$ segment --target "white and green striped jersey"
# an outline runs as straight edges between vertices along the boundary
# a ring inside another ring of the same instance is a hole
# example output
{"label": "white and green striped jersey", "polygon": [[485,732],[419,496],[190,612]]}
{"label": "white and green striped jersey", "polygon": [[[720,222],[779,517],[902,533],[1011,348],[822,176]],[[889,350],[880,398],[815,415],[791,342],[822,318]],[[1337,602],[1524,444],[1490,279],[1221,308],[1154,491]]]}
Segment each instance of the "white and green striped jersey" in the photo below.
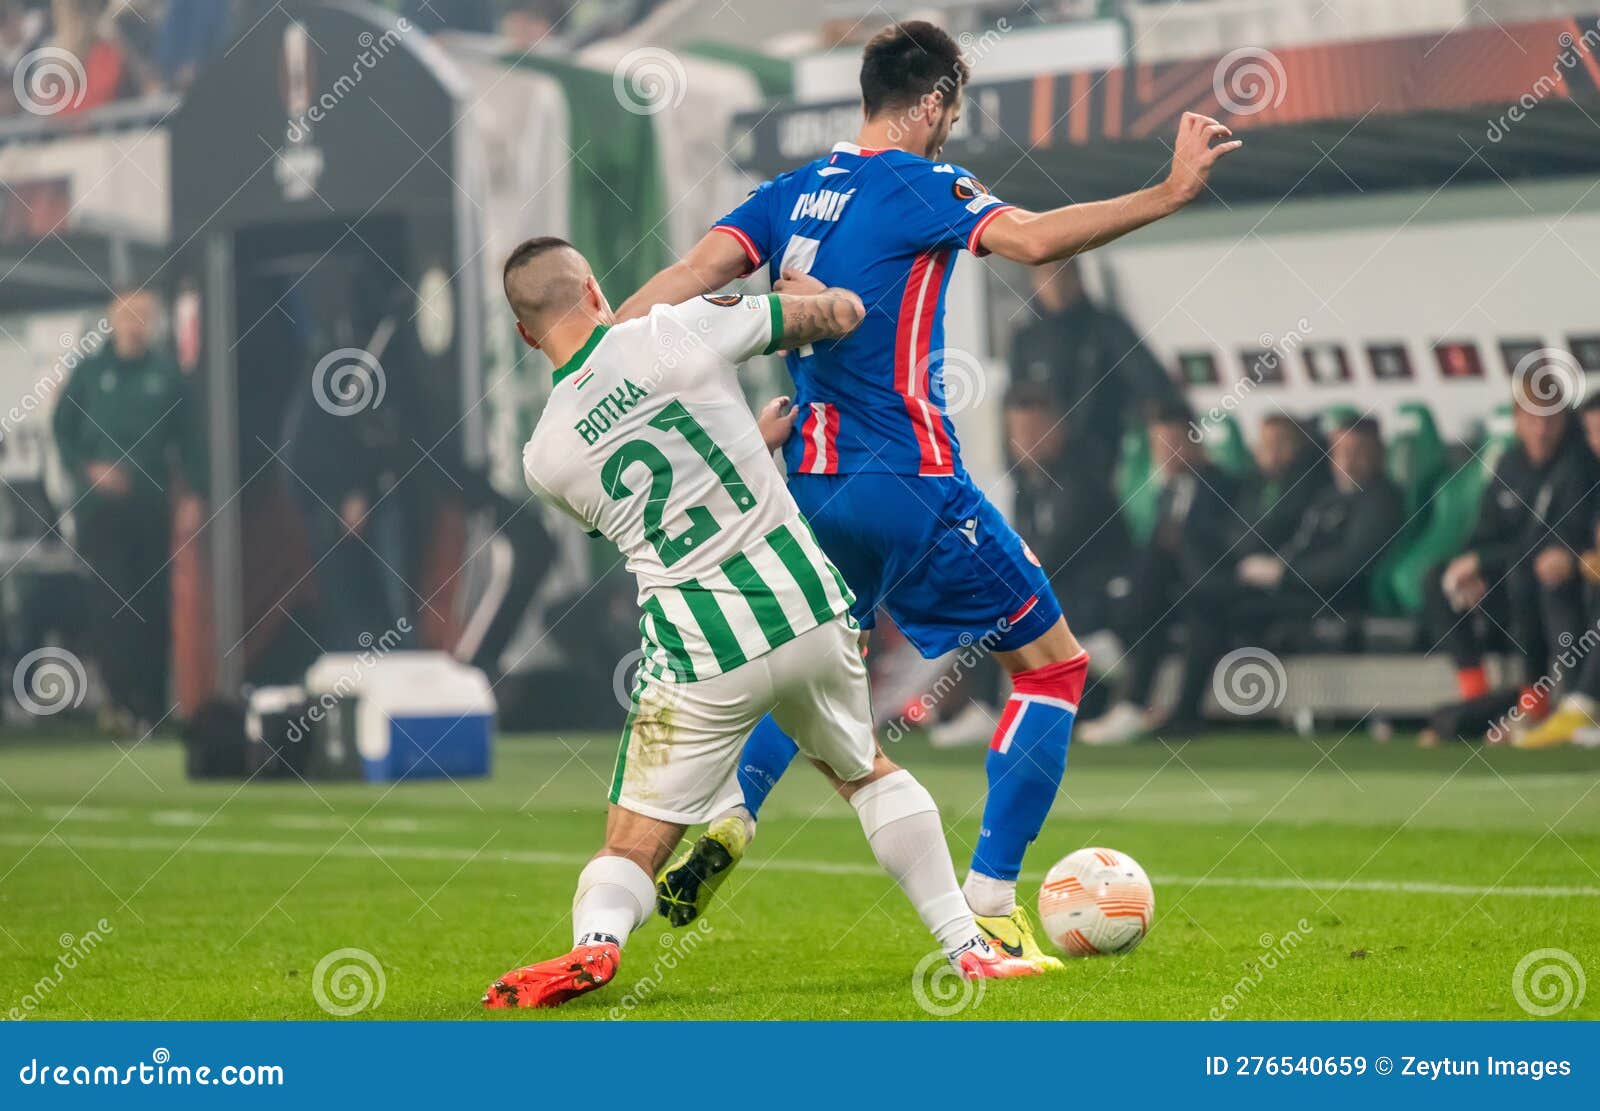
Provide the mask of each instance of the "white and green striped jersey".
{"label": "white and green striped jersey", "polygon": [[782,328],[778,297],[703,297],[682,305],[657,307],[647,317],[595,330],[581,350],[555,372],[553,392],[524,451],[525,476],[534,493],[617,545],[638,581],[646,666],[688,682],[728,671],[849,610],[853,596],[815,541],[768,451],[735,377],[736,364],[772,347]]}

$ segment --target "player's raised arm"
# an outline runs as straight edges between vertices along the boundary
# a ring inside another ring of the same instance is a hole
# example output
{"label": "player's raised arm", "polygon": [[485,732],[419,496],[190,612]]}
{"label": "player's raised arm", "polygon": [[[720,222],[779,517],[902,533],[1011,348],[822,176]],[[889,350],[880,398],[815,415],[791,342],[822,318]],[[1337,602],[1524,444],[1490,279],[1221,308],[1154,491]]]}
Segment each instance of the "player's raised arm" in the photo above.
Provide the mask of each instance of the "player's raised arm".
{"label": "player's raised arm", "polygon": [[1216,162],[1242,145],[1228,127],[1207,116],[1186,112],[1180,122],[1170,173],[1164,181],[1150,188],[1102,201],[1065,206],[1042,213],[1012,208],[1000,213],[982,227],[979,238],[982,251],[1027,264],[1034,265],[1060,260],[1102,245],[1182,209],[1202,191]]}
{"label": "player's raised arm", "polygon": [[616,310],[616,318],[620,322],[646,315],[652,307],[661,304],[679,304],[720,288],[749,272],[750,264],[746,251],[734,237],[713,230],[709,232],[681,259],[658,272]]}

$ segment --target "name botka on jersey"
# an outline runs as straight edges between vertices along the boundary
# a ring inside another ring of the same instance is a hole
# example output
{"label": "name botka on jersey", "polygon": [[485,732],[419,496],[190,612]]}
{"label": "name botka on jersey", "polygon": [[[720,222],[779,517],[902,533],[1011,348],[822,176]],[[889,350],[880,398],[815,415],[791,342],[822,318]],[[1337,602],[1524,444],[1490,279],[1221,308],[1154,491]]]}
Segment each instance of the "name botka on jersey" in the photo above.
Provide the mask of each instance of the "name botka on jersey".
{"label": "name botka on jersey", "polygon": [[832,190],[821,190],[813,193],[804,193],[797,197],[790,219],[792,221],[811,219],[829,222],[838,220],[846,204],[854,194],[854,190],[843,193]]}
{"label": "name botka on jersey", "polygon": [[592,445],[611,429],[614,422],[648,395],[649,391],[637,385],[632,380],[624,379],[624,383],[603,398],[582,418],[573,427],[588,445]]}

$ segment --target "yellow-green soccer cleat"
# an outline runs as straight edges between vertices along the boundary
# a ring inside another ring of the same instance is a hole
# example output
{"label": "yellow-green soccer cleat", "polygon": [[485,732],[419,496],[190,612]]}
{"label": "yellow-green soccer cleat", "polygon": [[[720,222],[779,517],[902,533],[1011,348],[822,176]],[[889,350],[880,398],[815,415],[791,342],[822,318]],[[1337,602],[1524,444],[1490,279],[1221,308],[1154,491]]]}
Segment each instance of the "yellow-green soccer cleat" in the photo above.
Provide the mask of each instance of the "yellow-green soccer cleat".
{"label": "yellow-green soccer cleat", "polygon": [[706,910],[715,891],[743,856],[749,839],[744,821],[736,815],[714,821],[688,850],[666,866],[659,874],[656,881],[658,913],[676,927],[686,926]]}
{"label": "yellow-green soccer cleat", "polygon": [[1543,722],[1513,734],[1511,741],[1513,747],[1521,749],[1544,749],[1571,743],[1576,733],[1581,729],[1596,725],[1594,704],[1581,696],[1572,696],[1564,700]]}
{"label": "yellow-green soccer cleat", "polygon": [[994,917],[975,916],[975,922],[992,947],[999,953],[1031,963],[1040,973],[1064,970],[1065,965],[1061,960],[1044,952],[1037,941],[1032,922],[1026,910],[1019,904],[1009,915]]}

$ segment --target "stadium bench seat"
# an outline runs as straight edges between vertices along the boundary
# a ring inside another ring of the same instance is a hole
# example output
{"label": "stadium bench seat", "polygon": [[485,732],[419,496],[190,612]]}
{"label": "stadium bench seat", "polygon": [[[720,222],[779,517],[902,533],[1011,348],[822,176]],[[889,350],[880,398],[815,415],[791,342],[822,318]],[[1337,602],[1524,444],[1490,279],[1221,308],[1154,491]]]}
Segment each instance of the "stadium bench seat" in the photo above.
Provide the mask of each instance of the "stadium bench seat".
{"label": "stadium bench seat", "polygon": [[1162,484],[1155,470],[1152,453],[1146,431],[1142,426],[1128,428],[1123,434],[1121,458],[1117,467],[1116,487],[1123,518],[1135,544],[1144,544],[1154,530]]}

